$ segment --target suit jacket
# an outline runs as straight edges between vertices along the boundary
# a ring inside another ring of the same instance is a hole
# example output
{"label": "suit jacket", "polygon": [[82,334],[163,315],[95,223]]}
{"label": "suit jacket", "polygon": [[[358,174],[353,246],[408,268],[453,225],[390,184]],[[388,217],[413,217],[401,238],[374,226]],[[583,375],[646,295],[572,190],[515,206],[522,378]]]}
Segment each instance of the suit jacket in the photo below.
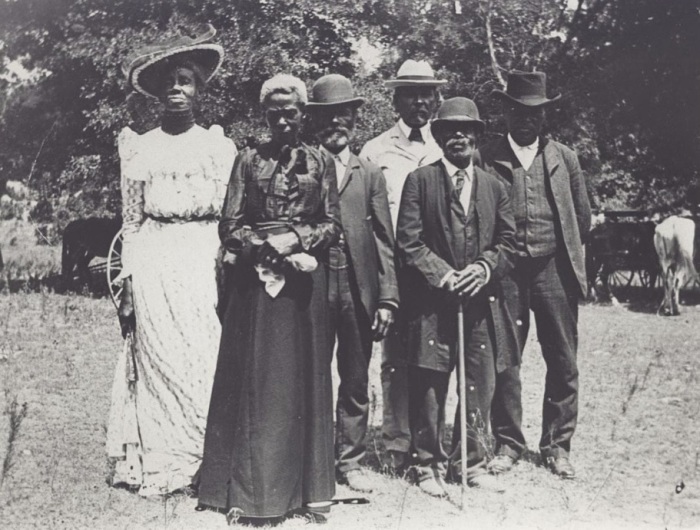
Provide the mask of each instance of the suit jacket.
{"label": "suit jacket", "polygon": [[345,175],[339,179],[339,193],[341,216],[345,239],[354,273],[359,289],[362,304],[371,322],[379,303],[385,302],[398,306],[399,294],[395,270],[394,242],[394,234],[389,211],[385,179],[380,169],[375,165],[351,153]]}
{"label": "suit jacket", "polygon": [[[452,240],[452,211],[465,220],[467,214],[453,192],[454,187],[442,162],[438,161],[409,174],[403,189],[397,232],[397,245],[401,266],[399,273],[402,301],[402,316],[406,328],[404,333],[406,361],[411,364],[439,371],[448,371],[452,368],[457,340],[456,327],[457,298],[440,286],[447,273],[460,268],[459,263],[465,261],[455,255]],[[476,261],[484,261],[491,269],[491,279],[484,295],[473,298],[469,303],[488,303],[490,316],[494,326],[497,356],[497,369],[501,371],[517,362],[519,355],[517,336],[516,315],[511,316],[502,296],[499,279],[513,269],[515,256],[515,224],[507,191],[499,179],[475,167],[472,202],[475,219],[478,228]]]}
{"label": "suit jacket", "polygon": [[[546,178],[548,178],[553,195],[556,218],[563,237],[563,243],[579,284],[581,295],[587,296],[587,284],[583,246],[586,241],[590,230],[591,212],[587,189],[577,156],[573,150],[555,141],[544,139],[543,153]],[[518,162],[506,136],[499,139],[483,147],[480,151],[483,168],[501,179],[510,193],[513,180],[513,165]]]}
{"label": "suit jacket", "polygon": [[389,205],[393,226],[397,226],[398,213],[403,185],[408,174],[419,167],[439,160],[442,156],[442,151],[429,131],[424,137],[425,145],[417,149],[406,136],[397,122],[393,127],[367,142],[360,153],[360,157],[365,158],[380,167],[386,179]]}

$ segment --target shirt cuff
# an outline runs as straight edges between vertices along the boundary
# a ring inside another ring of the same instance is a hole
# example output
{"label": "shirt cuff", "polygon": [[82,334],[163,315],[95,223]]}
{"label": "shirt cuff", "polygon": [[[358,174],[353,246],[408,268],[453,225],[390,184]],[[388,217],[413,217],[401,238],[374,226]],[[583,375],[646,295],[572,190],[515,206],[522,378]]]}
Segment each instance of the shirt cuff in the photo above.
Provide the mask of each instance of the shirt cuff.
{"label": "shirt cuff", "polygon": [[398,303],[392,300],[380,300],[378,304],[379,309],[380,308],[384,308],[389,309],[394,311],[398,310]]}
{"label": "shirt cuff", "polygon": [[491,278],[491,269],[487,262],[480,260],[479,260],[474,263],[481,265],[485,270],[486,275],[485,280],[485,284],[488,284]]}

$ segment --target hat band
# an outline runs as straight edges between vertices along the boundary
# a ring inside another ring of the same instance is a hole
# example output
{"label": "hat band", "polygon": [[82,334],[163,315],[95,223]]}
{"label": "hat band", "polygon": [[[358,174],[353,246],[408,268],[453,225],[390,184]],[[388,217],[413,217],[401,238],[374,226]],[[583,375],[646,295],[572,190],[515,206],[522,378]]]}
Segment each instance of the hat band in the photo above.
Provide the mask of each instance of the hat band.
{"label": "hat band", "polygon": [[546,95],[538,94],[515,94],[506,92],[507,95],[515,99],[530,100],[537,100],[548,99]]}
{"label": "hat band", "polygon": [[436,80],[434,76],[418,75],[404,75],[400,76],[397,76],[396,80]]}

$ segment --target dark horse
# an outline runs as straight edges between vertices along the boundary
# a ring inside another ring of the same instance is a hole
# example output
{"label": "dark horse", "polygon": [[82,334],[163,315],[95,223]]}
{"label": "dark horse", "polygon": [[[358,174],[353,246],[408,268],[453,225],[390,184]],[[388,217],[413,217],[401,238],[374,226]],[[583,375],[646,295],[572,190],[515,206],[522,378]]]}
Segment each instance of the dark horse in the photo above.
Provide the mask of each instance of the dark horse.
{"label": "dark horse", "polygon": [[[76,220],[68,224],[63,233],[62,260],[62,276],[69,286],[76,287],[89,283],[90,277],[89,264],[96,257],[107,258],[111,243],[121,227],[121,219],[107,218],[88,218]],[[121,252],[121,247],[116,250]]]}

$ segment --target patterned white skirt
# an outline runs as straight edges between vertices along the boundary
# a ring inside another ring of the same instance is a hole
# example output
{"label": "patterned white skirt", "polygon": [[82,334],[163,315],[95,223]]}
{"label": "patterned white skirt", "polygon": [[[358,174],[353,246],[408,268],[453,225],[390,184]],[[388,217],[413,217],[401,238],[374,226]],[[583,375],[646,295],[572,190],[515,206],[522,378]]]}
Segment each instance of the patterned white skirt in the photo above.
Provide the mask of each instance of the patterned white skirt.
{"label": "patterned white skirt", "polygon": [[117,459],[113,482],[139,486],[140,495],[163,494],[188,486],[200,464],[211,391],[218,353],[221,329],[217,316],[216,258],[219,246],[216,221],[198,221],[165,223],[148,218],[133,239],[131,263],[136,327],[134,340],[135,382],[128,382],[127,348],[120,356],[114,382],[107,443],[108,456]]}

